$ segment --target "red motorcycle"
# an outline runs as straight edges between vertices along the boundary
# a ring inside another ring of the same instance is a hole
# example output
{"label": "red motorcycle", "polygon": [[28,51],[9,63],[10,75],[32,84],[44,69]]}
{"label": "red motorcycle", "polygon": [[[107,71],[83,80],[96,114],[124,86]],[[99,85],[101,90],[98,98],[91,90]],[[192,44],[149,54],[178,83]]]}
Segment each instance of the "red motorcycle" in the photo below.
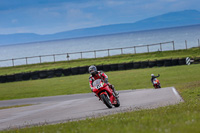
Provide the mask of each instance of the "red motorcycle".
{"label": "red motorcycle", "polygon": [[155,89],[160,88],[161,88],[159,80],[156,78],[153,80],[153,85]]}
{"label": "red motorcycle", "polygon": [[99,90],[95,92],[97,97],[99,97],[99,98],[108,108],[112,108],[112,106],[118,107],[120,106],[120,102],[118,97],[115,96],[112,89],[110,88],[109,88],[108,84],[107,84],[101,81],[103,80],[99,79],[98,79],[93,82],[93,86]]}

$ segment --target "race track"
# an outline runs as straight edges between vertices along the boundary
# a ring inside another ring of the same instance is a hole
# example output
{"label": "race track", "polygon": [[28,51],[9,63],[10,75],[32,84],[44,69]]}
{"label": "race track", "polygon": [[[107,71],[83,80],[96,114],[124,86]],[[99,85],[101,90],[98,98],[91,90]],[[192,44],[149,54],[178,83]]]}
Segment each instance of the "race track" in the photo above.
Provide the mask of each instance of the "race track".
{"label": "race track", "polygon": [[35,104],[30,106],[0,110],[0,130],[11,128],[22,127],[29,125],[37,125],[46,123],[50,124],[55,123],[67,122],[65,121],[73,120],[82,119],[90,117],[96,117],[115,113],[120,112],[134,110],[149,108],[155,108],[168,105],[176,104],[183,101],[182,99],[174,87],[167,87],[169,88],[153,89],[145,89],[131,90],[119,91],[119,97],[121,106],[117,108],[113,107],[112,109],[108,109],[104,104],[95,97],[93,93],[84,94],[66,95],[49,97],[37,98],[14,100],[0,101],[0,106],[8,106],[30,104]]}

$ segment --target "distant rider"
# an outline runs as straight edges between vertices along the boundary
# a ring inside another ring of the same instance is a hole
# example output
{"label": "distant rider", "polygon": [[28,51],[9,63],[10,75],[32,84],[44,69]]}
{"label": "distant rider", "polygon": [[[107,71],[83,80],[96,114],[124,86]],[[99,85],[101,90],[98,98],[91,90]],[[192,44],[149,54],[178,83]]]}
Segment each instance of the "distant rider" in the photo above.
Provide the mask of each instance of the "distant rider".
{"label": "distant rider", "polygon": [[153,84],[153,80],[158,77],[161,75],[159,73],[158,76],[155,76],[154,74],[151,74],[151,81]]}
{"label": "distant rider", "polygon": [[90,74],[91,74],[89,78],[89,82],[91,90],[91,91],[95,93],[97,90],[93,85],[93,82],[98,79],[102,79],[105,84],[106,82],[113,91],[115,96],[118,96],[119,93],[115,90],[114,86],[109,83],[108,82],[108,77],[105,73],[101,71],[97,71],[97,70],[96,66],[93,65],[88,68],[90,69],[88,69]]}

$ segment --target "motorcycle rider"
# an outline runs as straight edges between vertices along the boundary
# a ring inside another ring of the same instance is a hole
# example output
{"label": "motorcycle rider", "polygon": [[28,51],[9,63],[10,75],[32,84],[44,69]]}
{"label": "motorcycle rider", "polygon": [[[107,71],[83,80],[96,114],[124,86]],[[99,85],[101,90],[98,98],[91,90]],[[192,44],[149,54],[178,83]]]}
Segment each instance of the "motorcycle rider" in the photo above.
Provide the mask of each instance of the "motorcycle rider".
{"label": "motorcycle rider", "polygon": [[101,71],[97,71],[97,70],[96,66],[93,65],[88,68],[90,69],[88,69],[90,74],[91,74],[89,78],[89,82],[90,86],[92,92],[96,92],[98,90],[93,86],[93,82],[98,79],[102,79],[105,84],[106,82],[113,91],[115,96],[118,96],[119,93],[115,90],[114,86],[109,83],[108,82],[108,77],[105,73]]}
{"label": "motorcycle rider", "polygon": [[153,80],[158,77],[161,75],[159,73],[158,76],[155,76],[154,74],[151,74],[151,81],[153,84]]}

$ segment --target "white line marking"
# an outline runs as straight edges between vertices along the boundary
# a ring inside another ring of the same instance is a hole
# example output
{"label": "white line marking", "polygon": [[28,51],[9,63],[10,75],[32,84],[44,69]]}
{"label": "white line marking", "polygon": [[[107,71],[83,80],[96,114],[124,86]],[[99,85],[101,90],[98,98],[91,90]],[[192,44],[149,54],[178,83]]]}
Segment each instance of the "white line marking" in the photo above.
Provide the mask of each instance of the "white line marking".
{"label": "white line marking", "polygon": [[182,99],[177,91],[173,86],[172,89],[172,90],[176,96],[176,97],[180,99],[181,98]]}

